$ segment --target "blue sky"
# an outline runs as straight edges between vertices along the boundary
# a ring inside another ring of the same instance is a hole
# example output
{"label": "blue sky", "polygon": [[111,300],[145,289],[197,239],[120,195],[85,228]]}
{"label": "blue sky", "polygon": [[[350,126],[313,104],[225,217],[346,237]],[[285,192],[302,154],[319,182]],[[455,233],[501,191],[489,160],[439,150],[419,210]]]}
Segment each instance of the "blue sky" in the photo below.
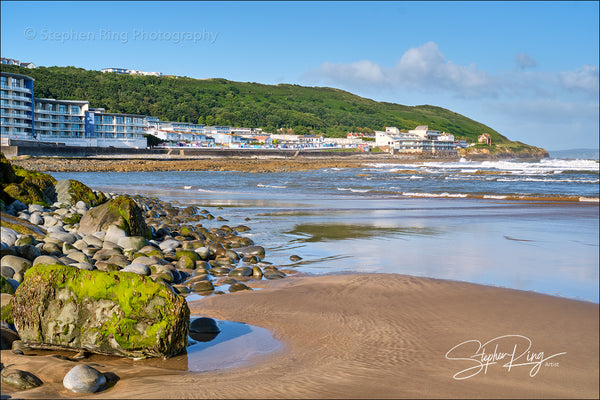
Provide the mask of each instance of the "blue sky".
{"label": "blue sky", "polygon": [[372,99],[409,105],[430,104],[444,107],[484,123],[512,139],[553,150],[582,147],[598,148],[599,138],[599,2],[210,2],[23,2],[1,1],[1,56],[32,62],[40,66],[69,65],[96,70],[107,67],[122,67],[200,78],[220,77],[236,81],[337,87]]}

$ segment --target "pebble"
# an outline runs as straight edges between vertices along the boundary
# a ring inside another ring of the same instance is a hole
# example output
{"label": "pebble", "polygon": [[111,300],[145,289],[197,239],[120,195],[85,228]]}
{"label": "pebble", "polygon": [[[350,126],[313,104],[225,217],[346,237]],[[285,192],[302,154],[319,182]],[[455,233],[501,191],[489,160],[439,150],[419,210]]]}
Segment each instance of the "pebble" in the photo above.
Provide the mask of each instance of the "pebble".
{"label": "pebble", "polygon": [[64,377],[63,382],[64,387],[73,392],[78,393],[94,393],[101,389],[106,383],[106,377],[101,373],[92,367],[85,364],[79,364],[71,369]]}

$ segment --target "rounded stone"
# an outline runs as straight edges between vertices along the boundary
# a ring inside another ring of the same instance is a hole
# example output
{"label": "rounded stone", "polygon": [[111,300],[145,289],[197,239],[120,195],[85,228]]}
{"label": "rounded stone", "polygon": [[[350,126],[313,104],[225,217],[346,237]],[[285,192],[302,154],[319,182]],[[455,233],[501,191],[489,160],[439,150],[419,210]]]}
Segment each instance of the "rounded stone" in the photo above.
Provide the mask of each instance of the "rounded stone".
{"label": "rounded stone", "polygon": [[129,265],[128,265],[121,270],[121,272],[132,272],[141,275],[149,276],[151,273],[151,271],[149,267],[145,265],[137,263],[133,263]]}
{"label": "rounded stone", "polygon": [[191,288],[192,292],[202,292],[213,291],[214,289],[214,285],[209,281],[198,281],[191,285]]}
{"label": "rounded stone", "polygon": [[190,332],[201,333],[219,333],[220,329],[217,322],[214,319],[206,317],[201,317],[193,320],[190,324]]}
{"label": "rounded stone", "polygon": [[290,261],[295,262],[302,260],[302,257],[301,257],[297,255],[293,255],[289,257]]}
{"label": "rounded stone", "polygon": [[17,254],[22,257],[32,261],[36,258],[41,255],[41,253],[40,249],[31,244],[27,244],[29,245],[19,246],[21,247],[16,247]]}
{"label": "rounded stone", "polygon": [[1,377],[2,383],[10,385],[18,388],[24,390],[31,389],[42,385],[43,383],[41,380],[31,373],[29,372],[11,368],[6,368],[1,372]]}
{"label": "rounded stone", "polygon": [[249,267],[238,267],[240,268],[236,268],[229,272],[229,276],[234,277],[248,277],[253,275],[253,269]]}
{"label": "rounded stone", "polygon": [[233,284],[229,287],[229,291],[233,293],[234,292],[245,290],[253,290],[242,282],[238,282]]}
{"label": "rounded stone", "polygon": [[7,266],[12,268],[16,272],[24,272],[32,266],[32,262],[25,258],[16,256],[6,255],[0,261],[0,266]]}
{"label": "rounded stone", "polygon": [[38,257],[33,261],[33,265],[46,264],[54,265],[55,264],[65,264],[58,260],[58,258],[51,256],[45,255],[43,255]]}
{"label": "rounded stone", "polygon": [[95,393],[106,384],[106,379],[104,375],[92,367],[85,364],[81,364],[72,368],[64,377],[63,382],[64,387],[73,392],[78,393]]}
{"label": "rounded stone", "polygon": [[39,225],[44,225],[45,220],[44,219],[41,215],[37,213],[33,213],[30,217],[30,221],[32,224]]}

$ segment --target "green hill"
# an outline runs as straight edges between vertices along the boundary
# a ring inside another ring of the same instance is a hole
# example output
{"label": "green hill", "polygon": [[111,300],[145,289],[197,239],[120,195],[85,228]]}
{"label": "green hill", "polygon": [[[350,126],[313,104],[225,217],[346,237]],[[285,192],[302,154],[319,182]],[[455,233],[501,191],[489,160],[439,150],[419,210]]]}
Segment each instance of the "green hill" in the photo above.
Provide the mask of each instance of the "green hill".
{"label": "green hill", "polygon": [[381,130],[385,126],[395,126],[403,130],[413,129],[419,125],[429,125],[430,129],[445,131],[470,142],[477,142],[477,136],[483,133],[490,133],[494,144],[512,144],[510,140],[489,127],[449,110],[429,105],[409,106],[371,100],[337,89],[322,87],[307,87],[286,84],[272,85],[228,81],[224,79],[197,79],[167,76],[159,77],[109,74],[72,67],[40,67],[33,69],[2,65],[2,71],[28,75],[35,79],[35,96],[42,98],[88,100],[91,107],[102,107],[109,111],[156,116],[163,120],[261,128],[273,133],[277,128],[292,128],[296,134],[323,133],[329,137],[345,137],[347,132]]}

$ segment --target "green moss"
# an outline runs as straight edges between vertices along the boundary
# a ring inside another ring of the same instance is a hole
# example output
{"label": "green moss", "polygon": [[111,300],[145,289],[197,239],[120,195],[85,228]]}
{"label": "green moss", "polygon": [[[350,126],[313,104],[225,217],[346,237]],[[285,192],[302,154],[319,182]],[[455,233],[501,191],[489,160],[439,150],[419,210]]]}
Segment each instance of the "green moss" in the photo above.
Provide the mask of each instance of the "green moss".
{"label": "green moss", "polygon": [[139,235],[151,240],[151,231],[145,223],[141,210],[137,205],[134,200],[127,196],[119,196],[109,202],[109,209],[112,213],[120,215],[124,219],[124,224],[118,226],[127,232],[131,235]]}
{"label": "green moss", "polygon": [[29,222],[17,217],[4,213],[0,213],[0,226],[11,229],[19,233],[24,234],[30,234],[35,236],[36,234],[45,236],[47,232],[43,229]]}
{"label": "green moss", "polygon": [[9,302],[8,304],[4,305],[0,308],[0,320],[6,322],[10,324],[13,324],[12,311],[12,304]]}
{"label": "green moss", "polygon": [[69,193],[71,195],[73,205],[79,201],[83,201],[89,206],[94,207],[103,203],[107,201],[106,197],[102,194],[98,196],[86,185],[76,180],[69,180],[70,184]]}
{"label": "green moss", "polygon": [[80,222],[82,215],[77,213],[73,213],[71,216],[67,217],[66,217],[62,219],[63,223],[72,225]]}
{"label": "green moss", "polygon": [[14,294],[15,291],[11,284],[8,281],[4,276],[0,276],[0,293],[3,293]]}

